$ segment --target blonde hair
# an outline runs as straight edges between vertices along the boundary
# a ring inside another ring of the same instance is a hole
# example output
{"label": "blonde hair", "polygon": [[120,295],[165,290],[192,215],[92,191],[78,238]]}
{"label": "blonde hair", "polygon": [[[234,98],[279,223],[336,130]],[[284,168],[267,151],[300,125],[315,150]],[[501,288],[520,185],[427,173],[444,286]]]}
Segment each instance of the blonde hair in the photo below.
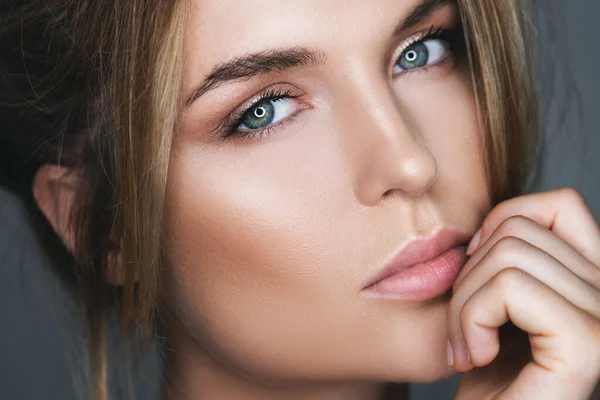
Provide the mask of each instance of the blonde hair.
{"label": "blonde hair", "polygon": [[488,164],[488,176],[496,202],[516,195],[521,191],[528,168],[536,161],[535,153],[540,127],[540,112],[534,72],[535,61],[532,47],[533,39],[533,25],[522,1],[514,0],[506,0],[493,2],[484,2],[473,0],[460,0],[459,3],[470,55],[472,72],[485,135],[486,156]]}
{"label": "blonde hair", "polygon": [[[18,179],[8,181],[31,204],[31,183],[36,170],[43,164],[60,163],[82,172],[87,187],[79,195],[73,226],[78,233],[73,267],[77,272],[77,283],[87,311],[93,367],[93,391],[95,400],[107,399],[106,348],[106,311],[114,299],[122,312],[123,336],[147,337],[154,322],[159,288],[161,225],[171,141],[181,103],[180,87],[185,2],[169,0],[104,0],[101,4],[92,0],[29,0],[0,17],[0,100],[0,126],[7,130],[0,141],[14,156],[3,161],[2,169]],[[539,122],[531,46],[532,29],[522,2],[515,0],[496,1],[458,0],[468,46],[473,79],[485,136],[489,181],[496,202],[520,192],[530,158],[528,154],[536,140]],[[118,296],[108,296],[115,290],[106,284],[109,255],[116,245],[120,251],[119,263],[125,272],[125,283]]]}

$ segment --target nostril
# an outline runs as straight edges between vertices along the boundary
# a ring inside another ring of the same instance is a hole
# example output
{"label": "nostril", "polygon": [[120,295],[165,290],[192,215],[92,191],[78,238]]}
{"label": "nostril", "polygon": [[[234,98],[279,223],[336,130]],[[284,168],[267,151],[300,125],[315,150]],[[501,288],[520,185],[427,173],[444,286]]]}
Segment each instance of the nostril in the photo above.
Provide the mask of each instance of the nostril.
{"label": "nostril", "polygon": [[383,193],[382,197],[385,198],[391,197],[397,190],[395,189],[390,189]]}
{"label": "nostril", "polygon": [[390,199],[395,197],[399,197],[400,198],[408,196],[412,197],[416,197],[411,193],[407,191],[398,188],[394,188],[388,190],[382,194],[381,198]]}

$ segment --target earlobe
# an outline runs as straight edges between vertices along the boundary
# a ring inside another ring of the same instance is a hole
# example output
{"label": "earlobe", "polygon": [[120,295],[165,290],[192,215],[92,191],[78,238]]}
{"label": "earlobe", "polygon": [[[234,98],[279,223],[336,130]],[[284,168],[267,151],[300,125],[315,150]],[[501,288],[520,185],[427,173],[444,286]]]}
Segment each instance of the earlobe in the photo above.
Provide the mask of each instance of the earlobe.
{"label": "earlobe", "polygon": [[75,249],[75,233],[72,224],[72,217],[75,211],[75,200],[77,192],[81,186],[79,177],[76,172],[69,168],[56,165],[44,165],[39,168],[34,177],[32,189],[34,198],[37,205],[68,250],[73,253]]}

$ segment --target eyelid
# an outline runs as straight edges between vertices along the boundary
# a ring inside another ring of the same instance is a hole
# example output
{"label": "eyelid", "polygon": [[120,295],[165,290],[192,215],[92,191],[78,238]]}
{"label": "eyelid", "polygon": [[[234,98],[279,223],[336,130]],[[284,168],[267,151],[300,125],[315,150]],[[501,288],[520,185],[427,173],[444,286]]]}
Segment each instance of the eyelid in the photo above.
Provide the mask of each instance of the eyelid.
{"label": "eyelid", "polygon": [[252,96],[249,100],[245,100],[242,104],[237,107],[228,115],[226,119],[231,120],[236,120],[240,118],[249,110],[260,102],[266,97],[268,97],[269,92],[269,88],[265,88],[258,93]]}
{"label": "eyelid", "polygon": [[[239,127],[239,120],[243,117],[245,113],[264,100],[275,97],[286,98],[294,100],[302,100],[305,93],[297,87],[288,83],[278,83],[263,89],[249,99],[244,101],[224,118],[215,131],[217,136],[226,138],[230,137],[229,133],[233,131]],[[285,123],[289,117],[279,121]],[[309,108],[311,107],[306,105],[300,109]],[[244,133],[250,133],[255,131],[244,131]]]}
{"label": "eyelid", "polygon": [[[242,120],[237,129],[240,134],[245,134],[261,130],[277,125],[286,121],[292,116],[296,114],[300,111],[305,108],[300,102],[296,101],[297,98],[290,96],[286,96],[276,99],[277,100],[267,98],[263,101],[258,102],[249,109],[244,115],[251,110],[255,109],[256,105],[260,104],[264,104],[266,102],[271,102],[274,104],[278,104],[281,102],[288,102],[297,103],[292,106],[293,110],[286,116],[278,119],[272,122],[264,128],[241,128],[244,123]],[[273,118],[275,119],[281,113],[274,109],[274,113]]]}
{"label": "eyelid", "polygon": [[440,32],[444,31],[444,28],[432,25],[428,28],[414,34],[402,41],[402,42],[396,49],[393,53],[392,58],[391,57],[392,62],[390,67],[390,71],[393,70],[394,65],[405,50],[414,44],[425,38],[429,36],[435,36]]}

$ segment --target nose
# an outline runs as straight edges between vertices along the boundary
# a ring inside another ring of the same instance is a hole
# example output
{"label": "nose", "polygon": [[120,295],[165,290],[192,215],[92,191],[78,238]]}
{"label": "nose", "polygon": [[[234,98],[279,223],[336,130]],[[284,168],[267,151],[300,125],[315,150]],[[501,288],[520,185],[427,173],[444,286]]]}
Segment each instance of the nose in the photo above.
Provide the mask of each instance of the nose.
{"label": "nose", "polygon": [[355,195],[362,204],[371,206],[376,205],[385,198],[393,194],[414,197],[419,197],[425,194],[435,181],[437,174],[437,161],[429,149],[418,127],[418,121],[411,120],[410,111],[398,101],[388,85],[377,88],[372,86],[355,97],[346,103],[350,117],[346,132],[350,135],[349,144],[351,148],[352,165],[354,165],[353,182]]}

